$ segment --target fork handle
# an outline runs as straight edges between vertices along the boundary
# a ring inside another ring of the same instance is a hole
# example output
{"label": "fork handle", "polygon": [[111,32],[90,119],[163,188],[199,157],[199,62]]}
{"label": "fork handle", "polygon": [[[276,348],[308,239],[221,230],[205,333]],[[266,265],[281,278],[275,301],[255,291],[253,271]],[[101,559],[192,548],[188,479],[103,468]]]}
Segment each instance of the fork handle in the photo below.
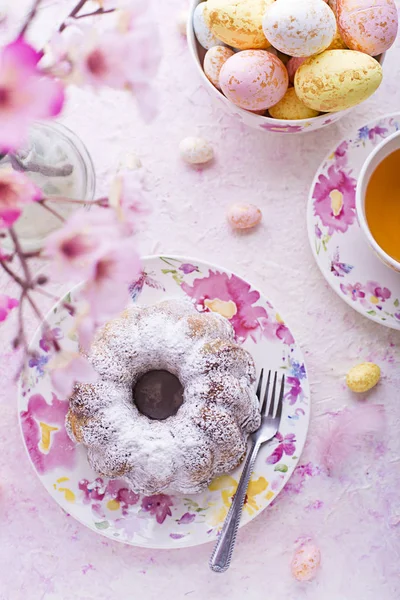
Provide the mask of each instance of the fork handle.
{"label": "fork handle", "polygon": [[219,573],[225,572],[229,568],[235,543],[249,482],[253,471],[256,458],[261,445],[254,440],[251,449],[246,460],[238,487],[221,531],[211,557],[209,565],[212,570]]}

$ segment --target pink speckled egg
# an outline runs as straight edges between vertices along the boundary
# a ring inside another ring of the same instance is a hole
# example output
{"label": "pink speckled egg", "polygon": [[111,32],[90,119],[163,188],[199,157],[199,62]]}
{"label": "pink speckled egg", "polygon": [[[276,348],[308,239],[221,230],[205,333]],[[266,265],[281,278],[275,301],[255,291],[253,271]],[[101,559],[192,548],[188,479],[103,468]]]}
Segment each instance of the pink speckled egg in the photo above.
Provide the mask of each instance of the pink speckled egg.
{"label": "pink speckled egg", "polygon": [[299,57],[291,57],[286,66],[288,72],[289,80],[293,85],[294,81],[295,74],[297,70],[306,59],[307,58]]}
{"label": "pink speckled egg", "polygon": [[262,218],[262,214],[260,210],[257,206],[250,204],[242,204],[238,203],[232,205],[228,210],[227,217],[230,224],[234,229],[247,229],[252,228],[259,224]]}
{"label": "pink speckled egg", "polygon": [[389,49],[395,41],[398,28],[398,19],[396,7],[394,0],[337,0],[337,16],[338,26],[341,37],[345,43],[350,49],[360,51],[375,56],[379,55]]}
{"label": "pink speckled egg", "polygon": [[315,578],[318,569],[321,561],[321,555],[318,547],[311,543],[308,543],[298,548],[294,555],[291,566],[292,575],[299,581],[309,581]]}
{"label": "pink speckled egg", "polygon": [[204,58],[203,68],[206,75],[213,85],[219,89],[220,89],[219,78],[221,69],[223,65],[227,59],[234,55],[234,51],[228,47],[222,46],[214,46],[208,50]]}
{"label": "pink speckled egg", "polygon": [[275,104],[284,96],[288,86],[288,75],[283,62],[273,54],[264,50],[246,50],[235,54],[224,63],[220,72],[220,83],[221,89],[227,98],[236,105],[247,110],[259,110],[266,109]]}

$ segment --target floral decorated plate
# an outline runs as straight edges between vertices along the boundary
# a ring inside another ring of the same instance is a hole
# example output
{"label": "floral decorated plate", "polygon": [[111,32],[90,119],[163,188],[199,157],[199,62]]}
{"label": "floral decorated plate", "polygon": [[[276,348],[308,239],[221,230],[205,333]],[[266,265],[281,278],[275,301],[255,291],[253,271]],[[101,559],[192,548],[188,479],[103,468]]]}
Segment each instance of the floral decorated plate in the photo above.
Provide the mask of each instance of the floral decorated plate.
{"label": "floral decorated plate", "polygon": [[[40,479],[48,491],[65,511],[90,528],[108,537],[131,545],[154,548],[177,548],[201,544],[215,539],[226,515],[240,476],[240,469],[215,479],[204,493],[188,496],[170,496],[163,494],[145,497],[130,491],[122,480],[111,481],[96,474],[88,464],[85,448],[74,444],[68,437],[64,423],[69,402],[53,393],[50,379],[44,367],[48,360],[46,339],[39,328],[31,345],[38,354],[21,378],[19,401],[19,413],[22,432],[29,457]],[[148,305],[170,297],[189,297],[199,311],[215,310],[230,318],[238,339],[252,354],[259,370],[264,366],[286,374],[287,384],[281,429],[274,441],[262,449],[249,487],[242,524],[249,522],[270,504],[287,482],[297,463],[305,442],[309,421],[310,401],[308,380],[303,357],[288,328],[268,300],[244,280],[225,270],[201,262],[173,257],[153,257],[144,259],[142,274],[130,287],[133,302]],[[48,315],[47,321],[70,350],[77,350],[77,341],[71,330],[72,318],[59,302]],[[66,298],[71,301],[76,293],[76,287]]]}
{"label": "floral decorated plate", "polygon": [[311,188],[308,206],[308,233],[313,252],[318,265],[327,281],[340,297],[357,311],[374,321],[395,329],[400,329],[400,275],[385,265],[371,250],[359,226],[356,215],[355,201],[357,178],[364,162],[375,146],[388,136],[400,129],[400,113],[375,120],[359,129],[339,144],[322,163],[317,172]]}

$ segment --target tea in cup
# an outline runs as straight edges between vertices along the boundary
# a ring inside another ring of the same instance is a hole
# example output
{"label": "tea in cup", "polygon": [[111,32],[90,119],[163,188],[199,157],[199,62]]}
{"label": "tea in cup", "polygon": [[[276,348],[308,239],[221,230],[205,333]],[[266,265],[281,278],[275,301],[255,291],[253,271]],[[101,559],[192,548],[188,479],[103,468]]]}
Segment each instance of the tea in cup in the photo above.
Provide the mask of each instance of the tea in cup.
{"label": "tea in cup", "polygon": [[400,272],[400,130],[381,142],[368,157],[361,170],[357,184],[356,199],[356,209],[360,226],[372,248],[381,260],[396,271]]}

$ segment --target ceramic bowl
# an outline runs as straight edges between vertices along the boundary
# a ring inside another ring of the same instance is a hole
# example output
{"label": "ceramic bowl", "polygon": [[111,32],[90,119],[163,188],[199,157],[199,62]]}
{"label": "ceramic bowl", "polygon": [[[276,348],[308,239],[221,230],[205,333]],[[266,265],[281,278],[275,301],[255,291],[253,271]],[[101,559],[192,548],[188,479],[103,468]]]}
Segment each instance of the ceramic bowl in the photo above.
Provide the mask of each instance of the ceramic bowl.
{"label": "ceramic bowl", "polygon": [[[370,246],[381,260],[388,266],[398,272],[400,272],[400,263],[385,252],[376,241],[372,235],[366,218],[365,209],[365,202],[366,192],[371,176],[381,162],[388,156],[400,148],[400,131],[397,131],[385,139],[373,150],[364,163],[357,182],[356,195],[356,207],[357,217],[362,231]],[[384,202],[384,197],[381,201]]]}
{"label": "ceramic bowl", "polygon": [[[238,118],[246,125],[254,128],[276,133],[293,134],[318,130],[336,122],[349,112],[352,108],[334,113],[326,113],[310,119],[292,120],[286,120],[276,119],[255,114],[238,107],[225,97],[208,79],[203,70],[203,62],[206,51],[198,43],[193,30],[193,14],[196,7],[202,0],[192,0],[187,26],[187,36],[189,49],[197,71],[198,71],[208,92],[213,100],[229,114]],[[378,59],[382,65],[384,55],[381,55]]]}

